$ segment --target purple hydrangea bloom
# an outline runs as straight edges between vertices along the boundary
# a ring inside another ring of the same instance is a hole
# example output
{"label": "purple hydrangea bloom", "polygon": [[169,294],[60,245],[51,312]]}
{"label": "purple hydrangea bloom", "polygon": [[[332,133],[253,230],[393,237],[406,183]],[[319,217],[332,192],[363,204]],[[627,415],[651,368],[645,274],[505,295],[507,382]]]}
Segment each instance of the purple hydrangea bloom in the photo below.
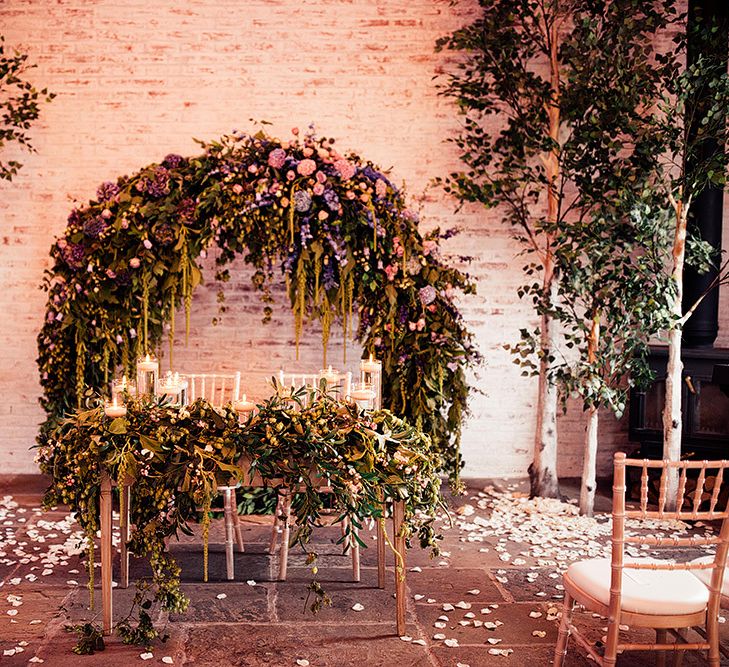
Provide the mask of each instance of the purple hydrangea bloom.
{"label": "purple hydrangea bloom", "polygon": [[89,219],[84,222],[83,227],[84,234],[92,238],[98,238],[108,229],[109,225],[103,217],[99,215]]}
{"label": "purple hydrangea bloom", "polygon": [[96,192],[97,198],[99,202],[103,202],[111,200],[115,198],[119,194],[120,190],[118,186],[112,182],[108,181],[103,183],[98,187]]}
{"label": "purple hydrangea bloom", "polygon": [[76,271],[84,265],[85,255],[85,250],[84,246],[80,244],[68,243],[62,250],[62,255],[63,259],[70,269]]}
{"label": "purple hydrangea bloom", "polygon": [[74,208],[69,215],[67,221],[67,226],[71,227],[72,226],[80,226],[81,220],[79,210]]}
{"label": "purple hydrangea bloom", "polygon": [[175,234],[172,226],[165,222],[164,222],[156,226],[152,233],[157,243],[163,246],[167,246],[175,241]]}
{"label": "purple hydrangea bloom", "polygon": [[177,213],[183,223],[188,223],[193,220],[196,210],[196,206],[194,200],[190,198],[185,198],[178,204]]}
{"label": "purple hydrangea bloom", "polygon": [[148,182],[147,191],[150,195],[156,198],[159,198],[169,193],[169,173],[167,169],[161,166],[155,168],[153,178]]}
{"label": "purple hydrangea bloom", "polygon": [[281,148],[276,148],[269,154],[268,159],[268,164],[272,167],[278,169],[283,168],[287,156],[285,151]]}
{"label": "purple hydrangea bloom", "polygon": [[299,212],[304,212],[308,211],[311,205],[311,197],[307,191],[300,190],[296,192],[295,191],[294,196],[295,210]]}
{"label": "purple hydrangea bloom", "polygon": [[169,169],[173,169],[179,167],[184,161],[183,157],[177,154],[168,154],[164,159],[162,163],[163,166]]}
{"label": "purple hydrangea bloom", "polygon": [[337,211],[340,205],[340,201],[336,192],[332,189],[326,189],[324,192],[323,197],[326,204],[330,211]]}
{"label": "purple hydrangea bloom", "polygon": [[419,296],[421,301],[423,305],[428,305],[432,303],[436,299],[437,295],[435,288],[431,285],[423,286],[419,291]]}

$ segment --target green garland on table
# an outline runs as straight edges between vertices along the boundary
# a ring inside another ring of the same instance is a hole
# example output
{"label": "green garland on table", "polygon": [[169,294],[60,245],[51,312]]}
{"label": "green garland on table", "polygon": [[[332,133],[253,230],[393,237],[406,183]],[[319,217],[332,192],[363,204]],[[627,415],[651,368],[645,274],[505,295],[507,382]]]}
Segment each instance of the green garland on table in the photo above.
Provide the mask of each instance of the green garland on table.
{"label": "green garland on table", "polygon": [[456,484],[461,464],[459,449],[461,423],[467,409],[466,369],[481,360],[454,300],[459,293],[473,293],[474,285],[468,276],[448,265],[439,250],[439,242],[455,232],[420,234],[418,216],[407,207],[405,195],[380,168],[352,153],[338,153],[333,139],[315,137],[313,130],[285,141],[264,134],[236,134],[202,145],[203,154],[188,158],[175,155],[98,188],[96,199],[71,212],[65,232],[51,247],[52,266],[43,281],[48,297],[45,320],[38,337],[38,361],[47,420],[41,429],[39,444],[45,444],[64,415],[76,408],[87,387],[101,391],[120,364],[131,371],[136,355],[160,347],[166,322],[174,336],[174,309],[184,306],[188,325],[193,292],[203,279],[197,261],[212,247],[217,248],[217,278],[224,282],[229,276],[226,266],[239,255],[256,269],[252,280],[264,300],[264,319],[270,318],[270,286],[278,270],[284,275],[294,316],[297,344],[305,321],[320,320],[325,355],[333,324],[338,323],[370,353],[383,360],[383,406],[419,425],[431,436]]}
{"label": "green garland on table", "polygon": [[[189,523],[197,520],[199,508],[208,508],[218,486],[243,477],[239,462],[244,455],[253,462],[251,470],[291,488],[302,489],[294,497],[292,509],[297,527],[291,541],[307,549],[313,528],[321,523],[322,498],[312,479],[328,476],[340,521],[347,517],[356,522],[365,517],[383,518],[379,497],[405,500],[404,537],[418,536],[421,546],[438,551],[433,525],[436,511],[442,504],[439,472],[443,462],[428,436],[386,410],[362,414],[354,404],[339,402],[306,388],[283,400],[277,394],[259,406],[259,412],[243,425],[230,405],[218,410],[202,399],[182,408],[161,402],[129,398],[126,417],[106,418],[100,399],[90,398],[92,405],[61,421],[53,434],[39,450],[37,458],[41,470],[54,478],[44,500],[48,506],[64,503],[75,509],[91,550],[98,525],[98,509],[102,471],[120,483],[125,479],[132,479],[130,552],[149,561],[152,577],[140,580],[131,615],[116,627],[126,642],[147,644],[158,635],[150,619],[153,604],[169,611],[184,612],[189,602],[180,589],[180,568],[166,549],[165,539],[189,530]],[[315,593],[314,612],[329,599],[316,580],[309,587]],[[93,559],[89,559],[89,587],[93,586]],[[210,521],[207,510],[203,516],[204,527]],[[310,553],[309,563],[316,561],[316,553]]]}

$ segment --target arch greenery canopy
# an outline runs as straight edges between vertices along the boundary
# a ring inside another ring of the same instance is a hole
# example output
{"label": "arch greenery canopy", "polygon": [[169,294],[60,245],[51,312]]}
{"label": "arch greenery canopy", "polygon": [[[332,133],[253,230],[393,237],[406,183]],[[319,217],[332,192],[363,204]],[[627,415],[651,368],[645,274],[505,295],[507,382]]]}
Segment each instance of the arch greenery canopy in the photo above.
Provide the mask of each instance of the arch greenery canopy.
{"label": "arch greenery canopy", "polygon": [[99,185],[95,200],[71,212],[64,235],[51,247],[52,265],[43,282],[48,294],[46,318],[38,338],[43,407],[49,415],[40,435],[41,444],[64,414],[78,405],[85,390],[102,388],[120,365],[131,369],[136,355],[159,345],[169,322],[170,350],[175,331],[175,310],[184,306],[188,322],[193,293],[202,278],[197,261],[208,248],[217,247],[218,280],[229,278],[227,265],[240,254],[255,270],[252,278],[264,301],[264,321],[270,314],[270,285],[281,272],[285,278],[295,321],[297,344],[305,322],[316,319],[321,322],[324,353],[335,322],[383,362],[383,405],[429,432],[453,472],[460,468],[458,445],[468,392],[463,370],[479,358],[453,298],[458,292],[473,293],[474,285],[466,275],[447,265],[440,253],[439,241],[453,233],[436,230],[423,237],[418,228],[418,216],[406,206],[404,195],[380,168],[352,153],[339,154],[333,139],[317,138],[311,130],[283,142],[264,133],[236,134],[202,145],[203,153],[187,159],[174,154],[133,174]]}

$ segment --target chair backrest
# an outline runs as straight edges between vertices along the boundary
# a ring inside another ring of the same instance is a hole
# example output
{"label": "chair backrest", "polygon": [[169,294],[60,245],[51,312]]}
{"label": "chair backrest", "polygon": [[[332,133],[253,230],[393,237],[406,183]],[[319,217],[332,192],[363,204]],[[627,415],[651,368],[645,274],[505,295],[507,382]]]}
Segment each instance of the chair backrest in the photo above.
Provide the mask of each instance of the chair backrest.
{"label": "chair backrest", "polygon": [[[294,373],[281,370],[277,377],[278,383],[286,390],[293,389],[295,390],[303,387],[307,387],[313,390],[318,390],[320,386],[320,381],[321,377],[319,373]],[[347,371],[339,374],[339,382],[328,390],[333,390],[336,396],[343,398],[350,394],[351,380],[351,371]],[[304,406],[306,406],[308,401],[308,395],[304,400]]]}
{"label": "chair backrest", "polygon": [[[713,568],[710,589],[709,612],[718,613],[723,578],[729,543],[729,504],[724,497],[725,507],[718,509],[724,472],[729,466],[729,461],[680,461],[628,459],[624,453],[616,453],[614,459],[612,553],[612,570],[610,606],[612,610],[619,610],[623,568],[662,570],[696,570]],[[635,532],[633,521],[653,521],[657,520],[702,521],[722,520],[721,527],[718,533],[707,532],[686,537],[664,536],[657,535],[654,526],[648,534]],[[625,546],[631,544],[640,547],[647,546],[652,550],[671,548],[671,558],[664,561],[632,559],[626,564],[624,557]],[[640,469],[640,499],[638,508],[626,510],[626,472],[628,468]],[[656,510],[649,506],[650,470],[660,470]],[[701,562],[687,560],[695,555],[695,547],[712,546],[716,548],[715,558]],[[676,555],[681,547],[692,548],[685,561],[681,562]],[[631,532],[626,534],[626,520],[631,520]]]}
{"label": "chair backrest", "polygon": [[240,392],[240,371],[229,374],[218,373],[208,374],[187,374],[183,377],[188,381],[188,401],[191,402],[202,397],[215,407],[220,407],[238,400]]}

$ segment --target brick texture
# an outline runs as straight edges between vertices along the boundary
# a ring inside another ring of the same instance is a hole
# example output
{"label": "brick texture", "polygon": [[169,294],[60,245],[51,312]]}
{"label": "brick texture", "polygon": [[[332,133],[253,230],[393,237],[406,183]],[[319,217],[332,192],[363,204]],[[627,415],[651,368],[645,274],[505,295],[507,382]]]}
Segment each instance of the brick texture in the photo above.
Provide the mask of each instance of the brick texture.
{"label": "brick texture", "polygon": [[[314,120],[320,133],[339,138],[340,148],[351,148],[392,171],[397,182],[404,180],[423,215],[425,227],[460,225],[465,232],[447,243],[446,252],[476,256],[466,268],[478,281],[478,295],[462,300],[463,313],[474,330],[487,363],[474,374],[473,385],[478,389],[464,436],[466,473],[473,476],[524,475],[531,456],[535,411],[535,380],[523,378],[501,345],[517,340],[519,328],[534,323],[529,307],[515,297],[521,279],[519,248],[498,216],[473,207],[454,213],[455,203],[427,186],[432,178],[458,168],[457,154],[444,140],[457,130],[456,114],[447,101],[438,98],[432,78],[445,58],[432,52],[435,39],[466,22],[478,6],[475,1],[452,6],[448,0],[353,0],[265,1],[201,0],[197,2],[86,0],[6,0],[0,4],[0,24],[8,45],[22,47],[39,66],[30,73],[34,82],[59,94],[32,130],[38,154],[21,157],[26,165],[12,184],[0,183],[0,425],[0,450],[5,473],[33,471],[31,446],[43,415],[38,405],[35,337],[43,318],[44,294],[37,288],[47,265],[49,245],[62,230],[72,204],[92,197],[99,182],[133,171],[172,152],[192,155],[198,149],[192,138],[212,139],[232,130],[253,128],[249,119],[266,119],[279,137]],[[216,327],[211,322],[218,312],[212,272],[196,296],[189,346],[178,337],[176,367],[193,371],[240,368],[249,394],[263,393],[266,379],[280,367],[317,369],[321,362],[318,331],[310,327],[303,343],[300,362],[293,361],[293,322],[281,293],[271,325],[260,324],[261,310],[242,261],[237,263],[226,289],[229,311]],[[561,475],[579,474],[584,423],[579,409],[571,409],[561,423]],[[624,425],[606,417],[602,429],[601,470],[607,469],[612,451],[627,442]],[[727,295],[722,298],[721,343],[729,345]],[[340,343],[331,352],[332,363],[343,365]],[[355,368],[353,350],[347,366]]]}

